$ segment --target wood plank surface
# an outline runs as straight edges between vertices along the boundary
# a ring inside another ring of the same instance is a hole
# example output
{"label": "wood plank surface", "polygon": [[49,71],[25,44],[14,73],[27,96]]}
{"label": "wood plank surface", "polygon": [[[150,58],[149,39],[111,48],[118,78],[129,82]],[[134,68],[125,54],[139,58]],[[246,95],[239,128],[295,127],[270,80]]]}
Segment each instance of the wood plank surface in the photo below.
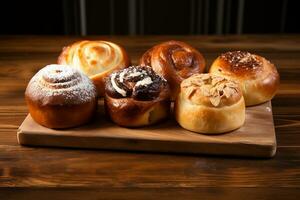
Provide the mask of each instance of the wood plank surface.
{"label": "wood plank surface", "polygon": [[266,57],[275,63],[281,76],[281,85],[276,97],[272,100],[273,114],[278,148],[276,156],[271,159],[255,159],[186,155],[107,151],[40,148],[31,148],[19,146],[17,142],[16,131],[28,113],[23,97],[26,84],[34,73],[40,68],[55,61],[62,47],[81,38],[72,37],[48,36],[39,37],[31,36],[0,36],[0,43],[0,199],[80,199],[84,198],[101,199],[196,199],[299,199],[300,175],[300,50],[300,35],[268,35],[256,36],[172,36],[116,37],[96,36],[87,39],[106,39],[119,43],[127,49],[135,64],[143,52],[156,43],[171,39],[178,39],[191,44],[201,51],[207,60],[207,67],[222,52],[229,50],[239,49],[257,53]]}
{"label": "wood plank surface", "polygon": [[247,107],[245,124],[240,128],[225,134],[211,135],[206,135],[192,132],[184,129],[179,126],[171,114],[170,119],[155,125],[133,129],[117,126],[108,119],[104,112],[103,100],[99,100],[98,112],[93,120],[86,125],[71,129],[59,130],[50,129],[42,126],[35,122],[29,114],[19,128],[18,133],[18,142],[23,145],[27,146],[66,147],[74,148],[120,150],[129,150],[153,152],[182,153],[200,154],[238,156],[257,157],[273,157],[276,152],[276,141],[273,120],[271,102],[267,102],[258,106]]}

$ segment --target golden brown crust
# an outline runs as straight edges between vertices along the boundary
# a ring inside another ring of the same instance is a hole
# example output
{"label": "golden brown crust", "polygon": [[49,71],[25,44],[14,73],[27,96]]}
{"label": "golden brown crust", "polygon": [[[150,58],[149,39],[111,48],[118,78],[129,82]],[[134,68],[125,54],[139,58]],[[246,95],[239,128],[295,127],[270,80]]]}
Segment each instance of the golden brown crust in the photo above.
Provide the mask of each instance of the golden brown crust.
{"label": "golden brown crust", "polygon": [[182,81],[187,78],[194,74],[203,72],[205,68],[205,62],[204,58],[201,53],[189,45],[183,42],[177,41],[169,41],[157,45],[153,47],[144,53],[140,60],[140,65],[147,65],[153,67],[154,71],[165,78],[168,82],[170,86],[172,93],[172,99],[175,98],[179,91],[179,86]]}
{"label": "golden brown crust", "polygon": [[68,66],[60,65],[48,65],[33,76],[28,85],[25,92],[25,98],[31,117],[38,123],[49,128],[66,128],[78,126],[90,120],[96,110],[97,102],[97,96],[95,87],[89,78],[77,70]]}
{"label": "golden brown crust", "polygon": [[115,123],[121,126],[130,127],[137,127],[149,125],[156,123],[165,119],[168,117],[170,108],[170,102],[169,98],[158,98],[154,100],[148,101],[141,101],[135,100],[131,98],[113,98],[107,95],[105,97],[105,103],[106,111],[114,123]]}
{"label": "golden brown crust", "polygon": [[44,105],[38,102],[34,101],[27,96],[25,98],[31,117],[38,123],[43,126],[56,129],[69,128],[79,126],[88,122],[92,117],[96,111],[97,103],[96,99],[92,101],[81,104],[67,105]]}
{"label": "golden brown crust", "polygon": [[104,96],[105,88],[105,80],[112,72],[128,67],[130,64],[130,60],[128,55],[124,48],[114,43],[106,41],[91,41],[86,40],[82,41],[79,41],[66,47],[64,47],[62,52],[58,58],[58,64],[66,64],[74,67],[81,70],[88,76],[92,79],[97,88],[98,94],[100,96]]}
{"label": "golden brown crust", "polygon": [[198,74],[192,76],[181,83],[181,90],[175,102],[175,117],[178,123],[185,129],[201,133],[212,134],[227,132],[238,128],[243,125],[245,118],[245,105],[241,90],[237,84],[229,80],[222,77],[209,74]]}
{"label": "golden brown crust", "polygon": [[253,54],[246,52],[236,51],[238,52],[228,52],[220,56],[215,60],[210,69],[209,72],[229,78],[234,80],[239,83],[243,93],[245,100],[247,106],[255,105],[271,100],[275,94],[278,88],[279,84],[279,75],[274,64],[267,60],[263,57]]}
{"label": "golden brown crust", "polygon": [[216,134],[225,133],[236,129],[241,127],[244,123],[245,119],[245,105],[243,97],[236,103],[230,106],[225,106],[220,108],[216,108],[203,105],[199,105],[193,104],[179,94],[175,102],[175,117],[177,122],[185,129],[196,132],[200,133],[209,134]]}

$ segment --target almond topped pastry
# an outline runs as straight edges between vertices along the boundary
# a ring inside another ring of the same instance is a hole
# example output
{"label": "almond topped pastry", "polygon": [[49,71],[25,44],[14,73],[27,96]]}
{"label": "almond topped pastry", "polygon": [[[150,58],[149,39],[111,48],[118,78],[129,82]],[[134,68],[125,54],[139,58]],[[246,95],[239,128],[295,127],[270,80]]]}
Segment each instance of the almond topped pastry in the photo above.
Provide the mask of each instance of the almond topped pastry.
{"label": "almond topped pastry", "polygon": [[175,102],[175,116],[178,123],[185,129],[201,133],[221,133],[230,131],[238,128],[243,125],[245,118],[245,105],[243,96],[238,84],[230,80],[223,77],[209,74],[195,74],[181,83],[181,90]]}

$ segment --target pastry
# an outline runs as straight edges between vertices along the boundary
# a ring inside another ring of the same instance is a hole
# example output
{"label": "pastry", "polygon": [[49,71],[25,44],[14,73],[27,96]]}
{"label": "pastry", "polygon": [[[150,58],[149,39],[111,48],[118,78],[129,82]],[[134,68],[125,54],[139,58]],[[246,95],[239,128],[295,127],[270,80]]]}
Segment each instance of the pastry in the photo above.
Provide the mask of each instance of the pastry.
{"label": "pastry", "polygon": [[112,72],[129,66],[130,62],[129,58],[126,52],[123,48],[116,44],[111,42],[105,41],[91,41],[83,40],[75,43],[69,46],[64,48],[58,59],[58,64],[64,64],[69,65],[81,71],[88,76],[89,76],[96,86],[99,96],[104,96],[105,78],[109,76]]}
{"label": "pastry", "polygon": [[66,128],[78,126],[87,122],[88,122],[95,112],[97,103],[96,89],[90,79],[79,71],[68,66],[52,64],[41,69],[38,73],[33,76],[28,85],[25,92],[25,98],[31,117],[39,124],[49,128]]}
{"label": "pastry", "polygon": [[245,102],[241,91],[237,83],[223,77],[209,74],[196,74],[187,79],[182,82],[180,92],[175,102],[174,110],[175,112],[175,117],[178,123],[184,128],[191,131],[208,134],[215,134],[227,132],[239,128],[244,124],[245,118]]}
{"label": "pastry", "polygon": [[148,66],[133,66],[114,73],[107,79],[106,85],[105,104],[106,110],[112,121],[121,126],[130,127],[138,127],[153,124],[168,117],[170,108],[170,102],[169,97],[170,93],[167,81],[158,75]]}
{"label": "pastry", "polygon": [[234,51],[225,53],[218,57],[213,63],[209,71],[209,72],[232,79],[239,83],[242,90],[246,105],[249,106],[259,104],[271,100],[274,96],[278,88],[279,84],[279,75],[275,66],[269,61],[263,57],[248,52],[238,51]]}
{"label": "pastry", "polygon": [[205,61],[201,53],[189,45],[183,42],[177,41],[169,41],[157,45],[153,47],[144,53],[140,60],[140,65],[147,65],[152,67],[154,71],[165,78],[169,83],[172,94],[172,99],[175,99],[179,91],[180,83],[185,79],[196,73],[202,73],[205,68]]}

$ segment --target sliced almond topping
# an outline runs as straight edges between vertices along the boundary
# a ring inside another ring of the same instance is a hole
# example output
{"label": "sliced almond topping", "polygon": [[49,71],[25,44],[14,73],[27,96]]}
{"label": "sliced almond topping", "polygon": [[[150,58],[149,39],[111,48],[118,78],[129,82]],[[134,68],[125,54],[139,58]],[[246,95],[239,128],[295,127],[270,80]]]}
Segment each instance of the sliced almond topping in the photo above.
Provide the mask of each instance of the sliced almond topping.
{"label": "sliced almond topping", "polygon": [[188,98],[190,99],[196,91],[196,88],[192,87],[188,87],[190,88],[187,88],[187,92],[186,93]]}
{"label": "sliced almond topping", "polygon": [[233,95],[234,92],[233,89],[232,89],[229,87],[225,87],[223,90],[224,94],[226,97],[227,98],[228,98],[232,95]]}
{"label": "sliced almond topping", "polygon": [[219,76],[214,76],[211,83],[213,84],[211,85],[216,85],[218,83],[224,80],[224,78]]}
{"label": "sliced almond topping", "polygon": [[210,92],[211,86],[209,85],[205,85],[201,87],[201,88],[203,95],[208,97],[209,95],[210,97]]}
{"label": "sliced almond topping", "polygon": [[193,86],[192,85],[190,81],[186,81],[182,82],[182,83],[181,87],[186,88],[191,87],[189,86]]}
{"label": "sliced almond topping", "polygon": [[227,87],[236,88],[239,86],[233,82],[227,82],[226,85]]}
{"label": "sliced almond topping", "polygon": [[229,80],[223,77],[218,76],[209,74],[198,74],[194,76],[190,79],[183,81],[182,86],[182,87],[186,88],[186,93],[188,98],[191,98],[198,90],[202,96],[208,97],[210,101],[213,106],[217,106],[221,103],[221,99],[224,98],[228,98],[238,91],[238,86],[236,83]]}
{"label": "sliced almond topping", "polygon": [[222,91],[224,89],[225,85],[226,84],[222,83],[218,85],[216,85],[216,87],[218,91]]}
{"label": "sliced almond topping", "polygon": [[218,106],[220,103],[221,97],[219,96],[215,96],[217,97],[211,97],[209,98],[211,103],[215,106]]}
{"label": "sliced almond topping", "polygon": [[218,93],[218,91],[216,87],[211,87],[210,91],[208,92],[210,92],[210,96],[216,96]]}
{"label": "sliced almond topping", "polygon": [[211,78],[210,74],[203,74],[201,77],[202,80],[207,80]]}

